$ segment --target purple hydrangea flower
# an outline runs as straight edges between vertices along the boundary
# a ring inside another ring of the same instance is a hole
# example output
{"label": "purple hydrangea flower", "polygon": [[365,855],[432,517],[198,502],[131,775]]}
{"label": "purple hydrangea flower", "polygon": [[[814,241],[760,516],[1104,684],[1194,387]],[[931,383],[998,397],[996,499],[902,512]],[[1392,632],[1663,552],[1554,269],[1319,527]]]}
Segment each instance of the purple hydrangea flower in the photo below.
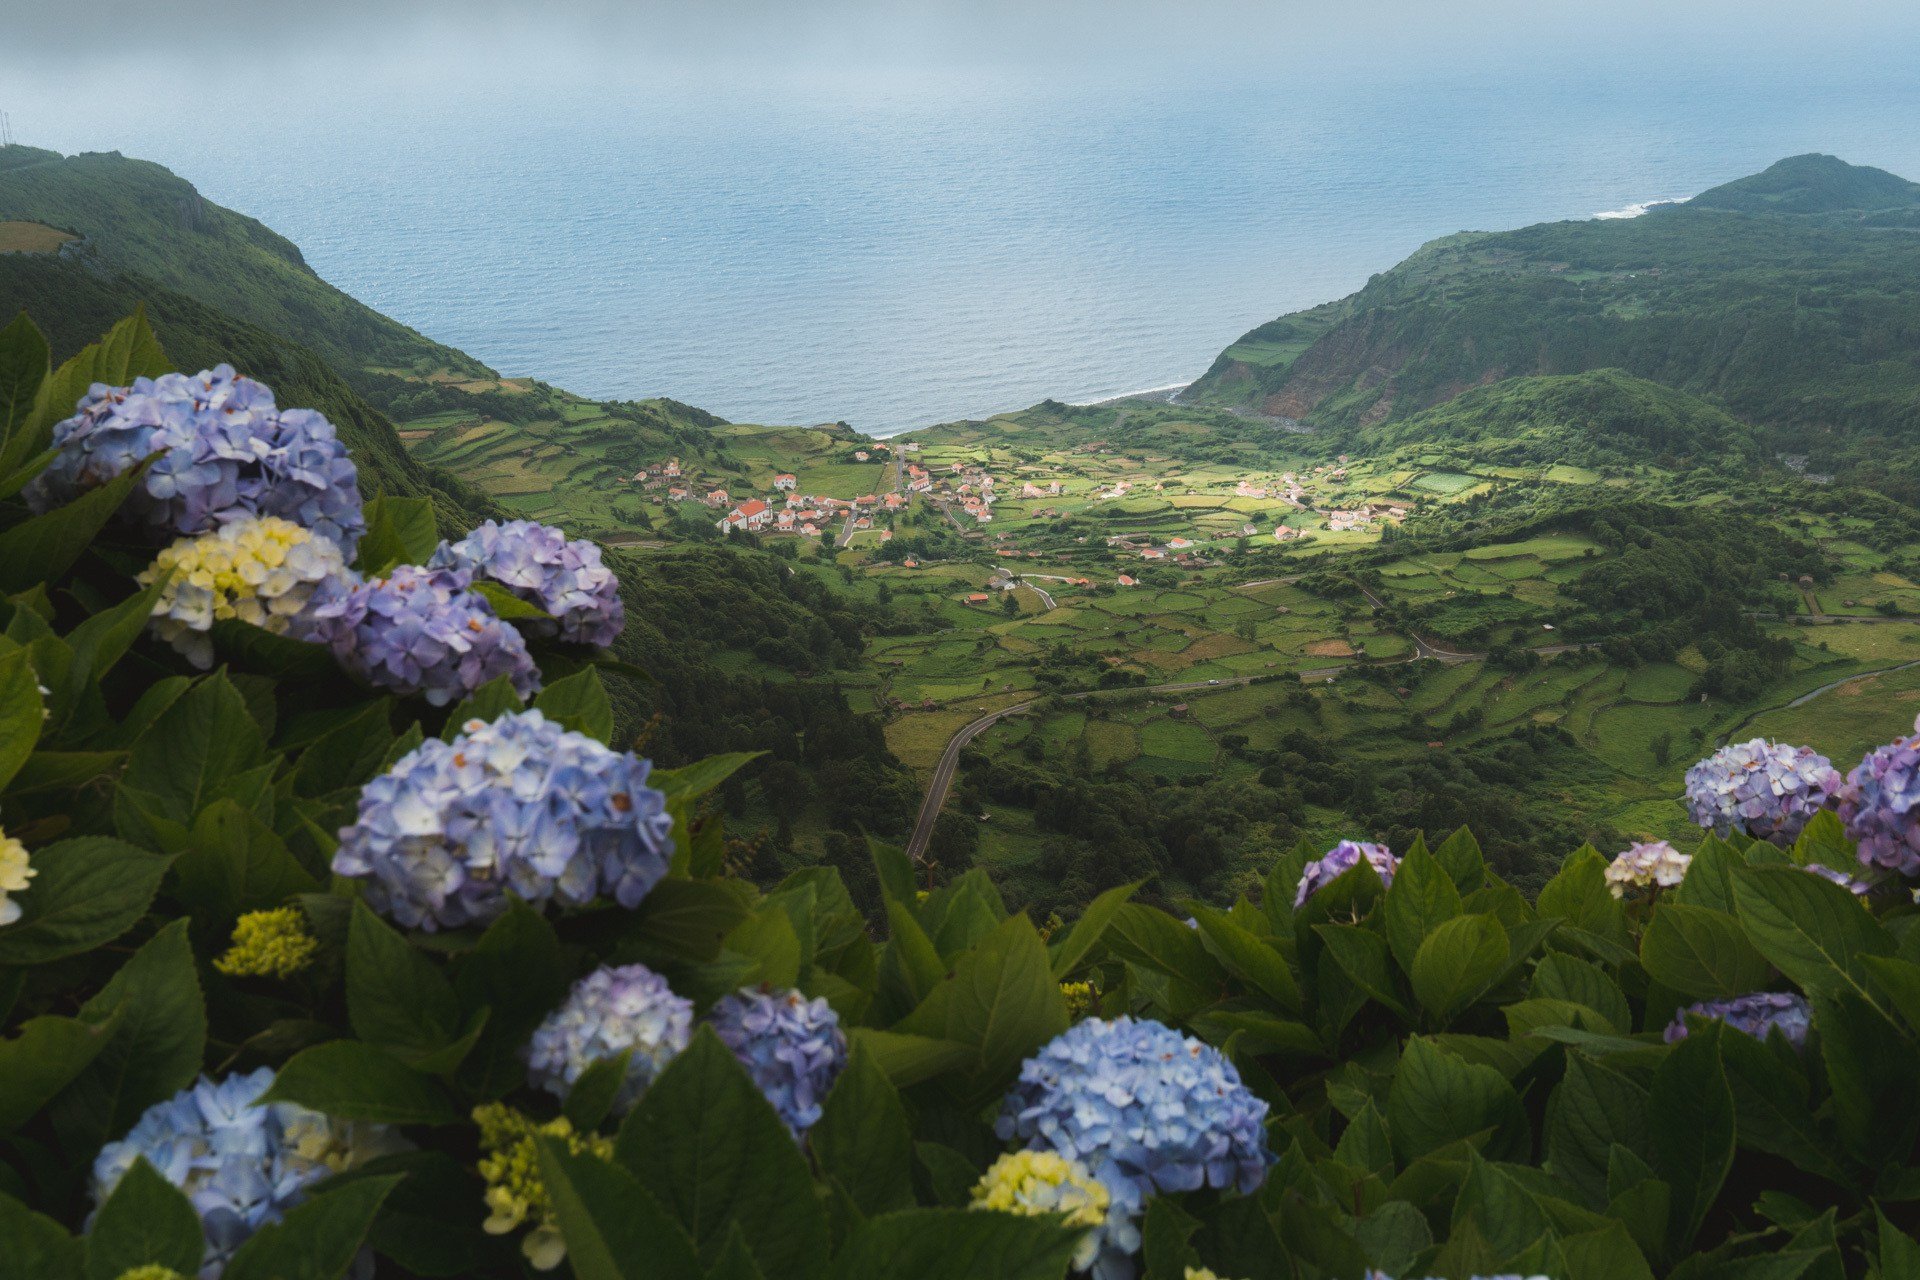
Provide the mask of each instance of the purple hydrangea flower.
{"label": "purple hydrangea flower", "polygon": [[1920,815],[1915,812],[1920,803],[1920,720],[1916,720],[1916,734],[1873,750],[1846,777],[1837,808],[1850,836],[1857,844],[1860,863],[1909,877],[1920,873]]}
{"label": "purple hydrangea flower", "polygon": [[1827,758],[1806,747],[1798,747],[1756,739],[1723,748],[1692,766],[1685,777],[1686,800],[1694,821],[1724,837],[1735,830],[1784,846],[1792,844],[1813,814],[1831,805],[1843,779]]}
{"label": "purple hydrangea flower", "polygon": [[293,521],[334,542],[349,559],[365,527],[356,469],[330,423],[315,410],[278,410],[270,389],[223,364],[190,377],[177,373],[136,380],[130,388],[94,384],[79,403],[75,415],[54,426],[55,458],[24,492],[31,508],[42,513],[120,475],[149,455],[159,454],[119,513],[119,519],[145,528],[159,541],[209,532],[226,523],[251,516],[274,516]]}
{"label": "purple hydrangea flower", "polygon": [[1400,860],[1383,844],[1342,840],[1323,857],[1306,865],[1299,882],[1294,906],[1297,910],[1316,892],[1358,864],[1362,857],[1370,863],[1385,885],[1390,885]]}
{"label": "purple hydrangea flower", "polygon": [[1113,1020],[1087,1019],[1058,1036],[1025,1062],[996,1122],[997,1135],[1083,1162],[1130,1214],[1156,1193],[1232,1187],[1249,1194],[1262,1184],[1274,1157],[1263,1128],[1268,1106],[1243,1085],[1234,1065],[1215,1049],[1158,1022],[1123,1017]]}
{"label": "purple hydrangea flower", "polygon": [[631,1051],[626,1074],[615,1100],[616,1113],[629,1110],[668,1062],[688,1045],[692,1031],[693,1005],[671,991],[665,979],[643,964],[599,968],[577,982],[563,1005],[549,1016],[535,1032],[526,1052],[530,1083],[563,1099],[591,1063]]}
{"label": "purple hydrangea flower", "polygon": [[464,569],[499,584],[552,616],[552,621],[540,620],[525,624],[534,634],[557,635],[567,642],[602,647],[610,645],[624,627],[624,608],[614,573],[602,563],[600,547],[588,540],[568,540],[559,528],[519,519],[502,525],[490,519],[457,542],[441,542],[427,567]]}
{"label": "purple hydrangea flower", "polygon": [[208,1078],[147,1109],[126,1136],[104,1145],[93,1164],[91,1189],[96,1206],[104,1202],[137,1158],[144,1157],[164,1178],[185,1192],[200,1216],[207,1243],[200,1275],[208,1280],[220,1275],[232,1253],[261,1226],[278,1221],[320,1180],[377,1157],[406,1149],[406,1143],[384,1125],[342,1122],[288,1102],[254,1106],[275,1079],[270,1067],[216,1081]]}
{"label": "purple hydrangea flower", "polygon": [[1804,997],[1792,993],[1760,992],[1729,999],[1697,1002],[1678,1012],[1663,1034],[1666,1042],[1673,1043],[1688,1036],[1687,1015],[1691,1015],[1719,1020],[1727,1026],[1764,1041],[1771,1030],[1778,1029],[1795,1048],[1803,1047],[1810,1027],[1810,1007]]}
{"label": "purple hydrangea flower", "polygon": [[707,1016],[717,1034],[747,1068],[747,1072],[797,1138],[819,1120],[825,1095],[847,1062],[848,1046],[837,1015],[824,998],[809,1000],[799,991],[772,992],[747,987],[716,1002]]}
{"label": "purple hydrangea flower", "polygon": [[443,706],[468,695],[503,674],[524,699],[540,689],[540,675],[518,630],[501,620],[484,597],[471,589],[471,577],[464,571],[401,565],[384,578],[366,579],[315,598],[306,614],[307,636],[329,646],[344,668],[377,687],[405,695],[420,694],[432,705]]}
{"label": "purple hydrangea flower", "polygon": [[631,909],[666,875],[672,852],[672,822],[663,793],[646,785],[651,763],[549,721],[538,709],[504,715],[492,722],[470,721],[453,741],[427,740],[362,789],[355,822],[342,830],[332,866],[335,874],[362,879],[370,906],[404,926],[432,930],[485,921],[505,910],[508,892],[537,906],[553,901],[580,907],[605,894]]}

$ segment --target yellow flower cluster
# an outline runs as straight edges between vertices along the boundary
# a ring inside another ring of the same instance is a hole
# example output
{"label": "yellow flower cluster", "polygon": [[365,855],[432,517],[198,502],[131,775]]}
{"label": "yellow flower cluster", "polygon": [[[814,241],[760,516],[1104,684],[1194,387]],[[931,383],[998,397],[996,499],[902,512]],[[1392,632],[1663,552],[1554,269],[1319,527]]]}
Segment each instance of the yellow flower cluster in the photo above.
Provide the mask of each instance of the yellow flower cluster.
{"label": "yellow flower cluster", "polygon": [[157,1264],[145,1264],[122,1272],[116,1280],[187,1280],[182,1274],[170,1268]]}
{"label": "yellow flower cluster", "polygon": [[200,667],[212,665],[212,650],[207,634],[216,621],[235,619],[283,634],[323,581],[346,576],[346,564],[336,544],[290,521],[274,517],[251,517],[221,526],[211,533],[182,539],[163,549],[139,579],[146,586],[166,575],[167,581],[153,609],[152,625],[155,633]]}
{"label": "yellow flower cluster", "polygon": [[1064,982],[1060,984],[1060,990],[1066,1004],[1070,1020],[1076,1022],[1089,1015],[1093,1010],[1098,994],[1089,980],[1078,982]]}
{"label": "yellow flower cluster", "polygon": [[971,1208],[1029,1215],[1064,1213],[1066,1225],[1093,1228],[1102,1225],[1110,1202],[1107,1188],[1089,1174],[1083,1166],[1052,1152],[1024,1150],[1000,1156],[973,1189]]}
{"label": "yellow flower cluster", "polygon": [[295,906],[244,913],[235,924],[229,949],[212,963],[217,971],[231,977],[265,976],[285,979],[306,968],[318,951],[319,943],[308,931],[303,913]]}
{"label": "yellow flower cluster", "polygon": [[26,891],[36,871],[31,865],[27,849],[17,838],[0,831],[0,926],[12,924],[22,916],[22,906],[8,896]]}
{"label": "yellow flower cluster", "polygon": [[604,1159],[612,1158],[613,1140],[599,1135],[577,1133],[565,1117],[542,1123],[501,1103],[478,1106],[471,1114],[480,1131],[480,1143],[488,1153],[478,1162],[478,1171],[486,1182],[485,1200],[490,1212],[482,1227],[490,1234],[506,1234],[529,1220],[535,1224],[522,1244],[523,1253],[537,1270],[551,1270],[566,1257],[566,1245],[556,1222],[539,1167],[535,1136],[549,1136],[562,1140],[573,1154],[589,1153]]}

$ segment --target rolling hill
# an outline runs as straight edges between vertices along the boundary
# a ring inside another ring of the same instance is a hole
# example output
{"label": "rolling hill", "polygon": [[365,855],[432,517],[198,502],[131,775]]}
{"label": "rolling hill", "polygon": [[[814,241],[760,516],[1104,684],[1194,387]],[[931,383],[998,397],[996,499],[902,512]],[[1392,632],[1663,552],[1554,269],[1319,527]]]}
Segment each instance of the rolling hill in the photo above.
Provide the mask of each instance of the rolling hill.
{"label": "rolling hill", "polygon": [[1507,378],[1613,368],[1701,396],[1764,428],[1770,447],[1815,456],[1819,469],[1849,474],[1905,499],[1920,492],[1920,185],[1826,156],[1803,156],[1635,219],[1558,222],[1498,233],[1467,232],[1435,240],[1346,299],[1272,320],[1231,345],[1183,398],[1326,426],[1366,425],[1409,417],[1477,386]]}

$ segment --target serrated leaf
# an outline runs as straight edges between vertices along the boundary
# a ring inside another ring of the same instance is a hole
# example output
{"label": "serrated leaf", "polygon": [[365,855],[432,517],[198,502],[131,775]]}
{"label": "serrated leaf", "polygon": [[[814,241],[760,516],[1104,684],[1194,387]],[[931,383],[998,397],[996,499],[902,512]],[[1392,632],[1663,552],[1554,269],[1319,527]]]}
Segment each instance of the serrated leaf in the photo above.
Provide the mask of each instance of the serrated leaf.
{"label": "serrated leaf", "polygon": [[1498,977],[1509,957],[1508,933],[1492,915],[1467,915],[1444,921],[1430,932],[1416,954],[1410,975],[1415,997],[1440,1026],[1468,1007]]}
{"label": "serrated leaf", "polygon": [[403,498],[381,495],[364,504],[366,530],[358,543],[356,563],[361,572],[370,577],[384,574],[399,564],[424,565],[434,552],[439,541],[431,498]]}
{"label": "serrated leaf", "polygon": [[206,1245],[199,1214],[185,1193],[161,1176],[143,1156],[137,1156],[98,1210],[87,1235],[87,1280],[114,1280],[137,1267],[156,1264],[190,1276],[199,1270]]}
{"label": "serrated leaf", "polygon": [[809,1145],[823,1172],[837,1180],[863,1214],[869,1217],[912,1206],[911,1129],[897,1090],[874,1058],[870,1045],[857,1042],[848,1064],[834,1083],[824,1103],[821,1118],[809,1132]]}
{"label": "serrated leaf", "polygon": [[1657,906],[1641,940],[1641,962],[1651,977],[1683,995],[1697,999],[1737,997],[1762,988],[1773,972],[1764,957],[1749,943],[1734,917],[1709,908],[1665,901]]}
{"label": "serrated leaf", "polygon": [[962,1209],[933,1208],[907,1210],[875,1218],[860,1226],[826,1273],[830,1280],[980,1280],[1061,1280],[1080,1235],[1049,1220],[998,1213],[977,1213]]}
{"label": "serrated leaf", "polygon": [[82,836],[45,846],[31,854],[35,876],[19,900],[23,915],[0,931],[0,965],[38,965],[93,949],[121,936],[147,911],[172,860],[105,836]]}
{"label": "serrated leaf", "polygon": [[433,961],[375,915],[363,902],[355,902],[348,933],[345,980],[348,1017],[355,1035],[409,1063],[444,1049],[462,1033],[461,1007],[452,985]]}
{"label": "serrated leaf", "polygon": [[578,731],[604,743],[611,740],[614,724],[614,713],[604,686],[596,669],[588,667],[549,684],[534,698],[533,707],[570,730]]}
{"label": "serrated leaf", "polygon": [[574,1155],[552,1138],[542,1137],[538,1142],[540,1167],[567,1245],[568,1261],[577,1280],[703,1280],[693,1241],[657,1199],[629,1171],[590,1155]]}
{"label": "serrated leaf", "polygon": [[707,1026],[697,1030],[690,1045],[664,1069],[622,1124],[616,1144],[616,1158],[688,1230],[704,1260],[718,1254],[730,1225],[739,1222],[762,1270],[769,1275],[798,1275],[809,1271],[828,1248],[827,1217],[815,1197],[807,1165],[789,1132],[733,1055]]}

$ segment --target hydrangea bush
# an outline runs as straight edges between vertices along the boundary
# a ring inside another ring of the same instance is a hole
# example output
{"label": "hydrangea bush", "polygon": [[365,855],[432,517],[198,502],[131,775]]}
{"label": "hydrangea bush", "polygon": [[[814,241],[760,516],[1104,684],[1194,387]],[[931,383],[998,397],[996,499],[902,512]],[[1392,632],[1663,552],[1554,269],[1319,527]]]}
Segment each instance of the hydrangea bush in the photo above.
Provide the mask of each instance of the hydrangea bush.
{"label": "hydrangea bush", "polygon": [[138,580],[143,584],[160,584],[151,624],[155,634],[204,670],[214,664],[211,630],[216,621],[234,619],[272,632],[306,639],[314,627],[308,612],[317,595],[323,600],[348,589],[348,569],[338,545],[293,522],[275,517],[243,517],[197,537],[181,539],[163,550]]}
{"label": "hydrangea bush", "polygon": [[[1045,935],[977,869],[948,881],[871,841],[860,910],[837,865],[805,865],[773,885],[739,878],[714,793],[748,756],[650,767],[587,647],[610,635],[603,582],[560,535],[438,529],[424,499],[347,497],[352,465],[331,433],[230,372],[176,379],[138,318],[56,371],[26,321],[1,330],[0,491],[0,536],[52,551],[4,569],[0,701],[0,1276],[41,1280],[389,1276],[513,1280],[571,1265],[581,1277],[1152,1278],[1520,1277],[1906,1275],[1919,1252],[1909,1194],[1920,1181],[1920,1110],[1906,1104],[1920,1041],[1908,811],[1912,739],[1876,751],[1844,780],[1808,749],[1748,743],[1690,770],[1686,805],[1710,832],[1611,862],[1583,847],[1534,893],[1505,883],[1468,832],[1275,850],[1266,877],[1232,902],[1171,901],[1160,885],[1121,885]],[[297,526],[276,566],[259,546],[196,588],[197,551],[140,583],[159,546],[228,544],[277,520]],[[324,644],[276,630],[272,603],[313,584],[294,617],[330,610]],[[1313,896],[1364,860],[1384,887],[1329,910]],[[287,563],[323,542],[340,549],[323,582]]]}

